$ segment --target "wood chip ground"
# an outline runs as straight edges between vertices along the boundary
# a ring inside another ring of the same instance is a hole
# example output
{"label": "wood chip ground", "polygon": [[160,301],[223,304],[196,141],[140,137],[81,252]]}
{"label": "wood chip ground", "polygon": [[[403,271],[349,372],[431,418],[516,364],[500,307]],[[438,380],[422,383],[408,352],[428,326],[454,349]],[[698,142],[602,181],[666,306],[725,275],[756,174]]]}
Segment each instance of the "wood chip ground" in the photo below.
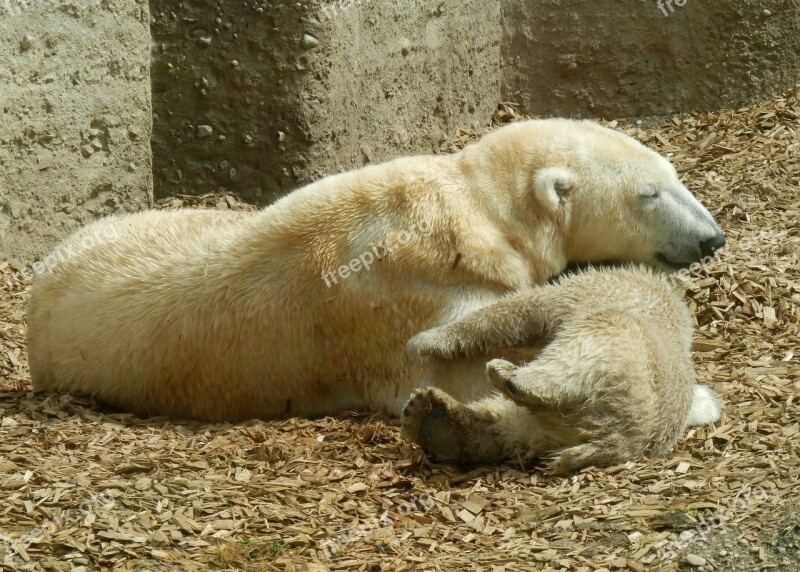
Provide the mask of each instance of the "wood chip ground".
{"label": "wood chip ground", "polygon": [[[800,96],[796,88],[783,96],[741,109],[683,115],[648,125],[614,124],[668,157],[727,232],[728,245],[716,261],[685,283],[698,324],[694,347],[699,376],[726,400],[725,417],[715,425],[691,430],[668,458],[556,478],[544,477],[535,466],[512,464],[468,470],[429,464],[418,448],[400,439],[395,420],[347,413],[335,418],[212,425],[164,419],[144,419],[101,410],[85,399],[34,394],[30,388],[25,349],[25,311],[30,285],[24,281],[0,284],[0,565],[1,570],[418,570],[567,570],[571,571],[670,570],[689,564],[712,571],[723,562],[687,554],[681,540],[699,530],[712,512],[720,517],[712,525],[755,543],[762,530],[777,527],[796,507],[800,484],[798,391],[800,387]],[[248,208],[222,191],[212,195],[169,199],[161,207],[196,206]],[[762,546],[764,570],[798,570],[786,562]],[[514,106],[503,105],[497,115],[498,124],[521,119]],[[478,133],[462,133],[454,149],[477,137]],[[11,275],[15,270],[6,263],[0,270]]]}

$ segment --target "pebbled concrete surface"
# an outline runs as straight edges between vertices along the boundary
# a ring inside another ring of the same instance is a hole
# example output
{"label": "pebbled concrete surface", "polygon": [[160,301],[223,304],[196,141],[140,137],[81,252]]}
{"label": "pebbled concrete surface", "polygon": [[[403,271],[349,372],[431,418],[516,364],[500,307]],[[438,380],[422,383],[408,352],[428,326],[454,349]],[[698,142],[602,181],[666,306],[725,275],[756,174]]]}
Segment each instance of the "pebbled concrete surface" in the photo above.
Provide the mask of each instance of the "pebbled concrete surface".
{"label": "pebbled concrete surface", "polygon": [[669,114],[699,108],[731,107],[784,90],[800,78],[800,0],[661,1],[577,0],[403,0],[309,0],[296,2],[195,0],[111,0],[0,0],[0,217],[0,256],[27,266],[67,233],[94,218],[121,210],[137,210],[151,204],[151,184],[157,198],[180,194],[200,195],[224,187],[252,203],[264,206],[287,192],[328,174],[403,155],[437,152],[462,129],[485,126],[500,101],[516,102],[535,114],[615,118]]}
{"label": "pebbled concrete surface", "polygon": [[723,523],[704,534],[697,534],[686,542],[676,561],[681,572],[797,572],[800,568],[800,502],[796,500],[777,512],[757,514],[754,520],[760,530],[754,531],[748,530],[749,526]]}
{"label": "pebbled concrete surface", "polygon": [[172,0],[153,0],[153,66],[155,195],[198,194],[224,187],[261,206],[303,184],[332,173],[402,155],[437,151],[459,128],[485,125],[499,101],[514,101],[535,114],[598,117],[663,115],[700,108],[732,106],[784,90],[800,76],[800,3],[796,0],[733,0],[723,3],[661,1],[576,0],[428,1],[360,0],[284,3],[258,1],[240,4],[211,0],[183,3]]}
{"label": "pebbled concrete surface", "polygon": [[800,75],[800,2],[796,0],[729,0],[722,2],[691,0],[649,0],[623,2],[616,0],[503,0],[503,97],[539,114],[614,118],[618,117],[661,116],[693,110],[732,107],[778,93],[796,84]]}
{"label": "pebbled concrete surface", "polygon": [[156,197],[213,191],[222,186],[257,204],[267,204],[282,194],[325,175],[403,155],[434,152],[460,128],[487,125],[501,97],[497,68],[500,55],[499,4],[490,7],[480,0],[405,0],[346,0],[329,3],[225,3],[215,0],[180,3],[170,0],[153,0],[153,82],[154,124],[153,144]]}
{"label": "pebbled concrete surface", "polygon": [[123,210],[138,210],[152,204],[152,175],[149,143],[151,127],[149,62],[150,46],[147,3],[137,0],[47,0],[37,2],[10,0],[0,3],[0,147],[0,260],[12,259],[19,266],[28,266],[70,231],[99,216]]}

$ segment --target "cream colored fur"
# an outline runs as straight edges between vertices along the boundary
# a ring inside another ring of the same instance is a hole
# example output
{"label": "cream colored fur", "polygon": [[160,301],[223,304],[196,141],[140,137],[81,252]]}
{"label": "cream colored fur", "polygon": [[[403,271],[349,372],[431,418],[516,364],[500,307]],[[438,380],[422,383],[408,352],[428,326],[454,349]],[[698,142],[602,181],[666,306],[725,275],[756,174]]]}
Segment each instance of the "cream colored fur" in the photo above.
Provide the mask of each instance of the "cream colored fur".
{"label": "cream colored fur", "polygon": [[514,294],[463,318],[417,335],[408,342],[412,353],[446,359],[467,355],[488,355],[500,348],[544,344],[540,356],[520,367],[499,358],[487,365],[488,379],[500,392],[465,405],[435,387],[417,390],[403,412],[403,433],[421,444],[433,457],[450,462],[491,462],[516,457],[533,458],[557,451],[550,466],[557,472],[567,472],[591,465],[606,466],[645,456],[658,457],[670,451],[688,424],[708,423],[720,419],[720,402],[709,388],[697,385],[691,354],[693,320],[682,297],[666,279],[645,268],[589,270],[531,290]]}
{"label": "cream colored fur", "polygon": [[[34,280],[29,321],[29,357],[35,389],[92,395],[113,406],[143,414],[161,414],[208,420],[318,416],[350,408],[384,410],[398,415],[414,387],[436,385],[462,401],[485,393],[484,359],[437,361],[406,354],[405,343],[413,335],[496,301],[503,294],[542,283],[563,270],[567,263],[604,260],[689,262],[700,258],[700,244],[721,233],[710,215],[682,185],[669,162],[630,138],[587,121],[547,120],[524,122],[501,128],[454,155],[404,158],[323,179],[290,194],[260,212],[236,215],[204,211],[146,212],[100,220],[65,240],[56,253],[73,253]],[[333,283],[330,273],[370,252],[381,252],[386,239],[393,250],[366,270],[346,271]],[[414,231],[411,241],[398,239],[405,232]],[[89,240],[93,236],[114,236],[113,240]]]}

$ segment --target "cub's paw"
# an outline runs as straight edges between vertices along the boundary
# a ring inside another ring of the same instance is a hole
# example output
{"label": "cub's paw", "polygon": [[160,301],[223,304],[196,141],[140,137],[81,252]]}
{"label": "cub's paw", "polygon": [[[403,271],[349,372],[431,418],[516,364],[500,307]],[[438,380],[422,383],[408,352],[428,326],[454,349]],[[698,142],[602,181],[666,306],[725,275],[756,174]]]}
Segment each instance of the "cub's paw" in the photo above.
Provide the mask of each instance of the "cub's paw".
{"label": "cub's paw", "polygon": [[425,420],[434,412],[439,410],[446,411],[459,407],[459,403],[445,392],[435,387],[425,387],[414,391],[404,407],[401,420],[402,434],[407,439],[420,443],[420,434]]}
{"label": "cub's paw", "polygon": [[494,387],[499,390],[502,395],[520,405],[535,411],[542,409],[556,409],[558,401],[553,397],[553,387],[547,387],[547,383],[533,377],[524,375],[525,370],[516,366],[512,363],[503,359],[495,359],[488,362],[486,369],[487,378]]}
{"label": "cub's paw", "polygon": [[407,350],[412,354],[423,356],[432,356],[444,359],[453,359],[466,353],[459,339],[450,329],[445,326],[427,330],[417,334],[410,339],[407,344]]}
{"label": "cub's paw", "polygon": [[464,459],[464,450],[468,442],[470,420],[466,408],[446,393],[436,388],[430,387],[416,390],[404,408],[401,423],[403,437],[420,444],[427,454],[437,460],[445,462],[458,462]]}
{"label": "cub's paw", "polygon": [[513,394],[517,392],[514,382],[514,378],[513,374],[518,368],[512,363],[503,359],[494,359],[487,363],[486,370],[486,374],[488,379],[493,386],[506,396],[513,399]]}
{"label": "cub's paw", "polygon": [[565,448],[558,451],[548,457],[545,463],[544,472],[553,475],[568,475],[590,466],[605,467],[622,462],[614,453],[603,446],[593,443],[587,443]]}

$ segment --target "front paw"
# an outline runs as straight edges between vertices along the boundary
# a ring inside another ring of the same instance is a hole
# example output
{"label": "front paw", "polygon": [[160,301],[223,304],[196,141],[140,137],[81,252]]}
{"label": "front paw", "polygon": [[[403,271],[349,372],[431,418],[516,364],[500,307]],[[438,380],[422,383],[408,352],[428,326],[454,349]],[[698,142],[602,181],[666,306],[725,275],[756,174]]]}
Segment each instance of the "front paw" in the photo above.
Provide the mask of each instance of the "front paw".
{"label": "front paw", "polygon": [[512,363],[503,359],[494,359],[487,363],[486,370],[487,378],[493,386],[506,396],[513,399],[511,393],[510,386],[513,387],[513,375],[517,367]]}
{"label": "front paw", "polygon": [[458,338],[445,327],[440,327],[424,331],[413,336],[407,343],[407,349],[412,355],[427,356],[432,356],[444,359],[452,359],[465,354],[464,349]]}

